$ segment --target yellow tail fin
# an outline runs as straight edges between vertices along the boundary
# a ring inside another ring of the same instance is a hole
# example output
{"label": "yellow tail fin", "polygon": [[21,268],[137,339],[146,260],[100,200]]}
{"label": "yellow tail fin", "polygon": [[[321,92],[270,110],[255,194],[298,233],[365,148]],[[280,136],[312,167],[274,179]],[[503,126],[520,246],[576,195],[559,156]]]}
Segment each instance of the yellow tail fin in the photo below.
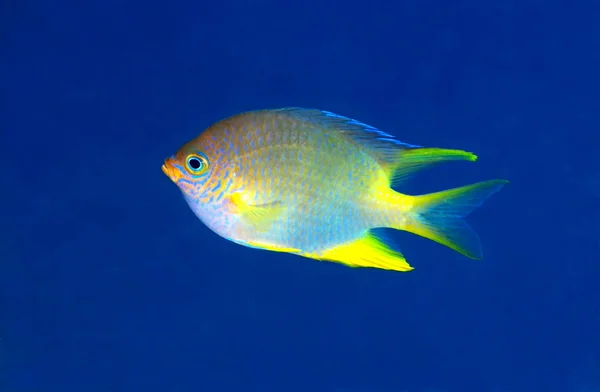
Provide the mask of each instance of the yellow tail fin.
{"label": "yellow tail fin", "polygon": [[447,246],[470,258],[479,259],[483,257],[479,238],[463,218],[477,208],[489,197],[501,189],[509,181],[503,180],[491,180],[440,192],[417,196],[408,197],[412,200],[411,216],[399,229],[408,231]]}

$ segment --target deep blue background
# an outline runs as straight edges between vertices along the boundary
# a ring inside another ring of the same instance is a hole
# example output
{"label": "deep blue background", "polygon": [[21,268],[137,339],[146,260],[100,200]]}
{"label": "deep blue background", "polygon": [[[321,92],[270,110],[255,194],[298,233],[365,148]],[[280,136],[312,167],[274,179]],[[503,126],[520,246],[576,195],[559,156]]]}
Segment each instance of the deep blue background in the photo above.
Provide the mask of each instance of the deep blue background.
{"label": "deep blue background", "polygon": [[[421,392],[426,390],[480,392],[521,391],[577,391],[600,386],[600,91],[600,5],[595,1],[470,0],[342,1],[105,1],[6,0],[0,3],[1,170],[0,315],[0,392],[235,391]],[[434,243],[405,233],[394,234],[416,271],[408,274],[356,269],[240,247],[217,237],[198,221],[160,169],[163,159],[214,121],[244,110],[286,106],[317,107],[360,119],[412,143],[474,151],[481,157],[477,163],[450,164],[422,174],[403,191],[426,192],[493,178],[508,178],[512,183],[469,219],[484,242],[486,260],[475,262]]]}

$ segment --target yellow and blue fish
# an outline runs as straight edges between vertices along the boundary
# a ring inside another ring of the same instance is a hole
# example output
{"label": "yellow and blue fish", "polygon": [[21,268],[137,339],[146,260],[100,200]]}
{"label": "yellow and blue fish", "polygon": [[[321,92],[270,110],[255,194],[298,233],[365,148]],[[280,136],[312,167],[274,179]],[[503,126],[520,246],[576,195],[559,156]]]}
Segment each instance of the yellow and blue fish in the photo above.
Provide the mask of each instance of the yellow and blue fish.
{"label": "yellow and blue fish", "polygon": [[480,240],[463,218],[506,184],[506,180],[491,180],[435,193],[413,196],[400,193],[391,188],[411,173],[437,163],[460,160],[475,161],[477,155],[459,150],[422,147],[401,142],[391,135],[355,120],[322,110],[298,108],[283,108],[242,113],[217,122],[165,160],[162,171],[178,186],[191,209],[202,222],[218,235],[244,246],[294,254],[314,259],[337,262],[354,267],[368,267],[399,271],[409,271],[413,269],[392,243],[375,235],[374,228],[390,228],[407,231],[443,244],[473,259],[482,258]]}

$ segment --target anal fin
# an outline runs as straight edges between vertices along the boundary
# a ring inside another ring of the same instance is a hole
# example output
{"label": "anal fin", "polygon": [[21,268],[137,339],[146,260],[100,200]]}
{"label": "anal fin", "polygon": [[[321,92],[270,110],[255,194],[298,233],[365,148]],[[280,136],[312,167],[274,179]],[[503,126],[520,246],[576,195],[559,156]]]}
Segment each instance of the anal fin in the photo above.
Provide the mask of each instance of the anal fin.
{"label": "anal fin", "polygon": [[364,267],[398,271],[405,272],[413,270],[404,257],[399,251],[393,249],[380,238],[375,235],[372,231],[368,231],[365,236],[352,242],[337,246],[324,252],[317,257],[311,256],[318,259],[341,263],[351,267]]}

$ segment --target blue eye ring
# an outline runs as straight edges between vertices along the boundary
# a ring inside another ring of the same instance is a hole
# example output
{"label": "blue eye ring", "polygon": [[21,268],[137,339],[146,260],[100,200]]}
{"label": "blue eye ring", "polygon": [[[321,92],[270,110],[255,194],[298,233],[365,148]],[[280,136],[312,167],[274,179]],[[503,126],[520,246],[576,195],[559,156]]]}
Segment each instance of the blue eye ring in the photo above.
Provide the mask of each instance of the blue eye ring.
{"label": "blue eye ring", "polygon": [[187,156],[186,161],[186,169],[190,174],[195,175],[200,175],[204,174],[208,171],[209,165],[208,158],[202,153],[192,153]]}

